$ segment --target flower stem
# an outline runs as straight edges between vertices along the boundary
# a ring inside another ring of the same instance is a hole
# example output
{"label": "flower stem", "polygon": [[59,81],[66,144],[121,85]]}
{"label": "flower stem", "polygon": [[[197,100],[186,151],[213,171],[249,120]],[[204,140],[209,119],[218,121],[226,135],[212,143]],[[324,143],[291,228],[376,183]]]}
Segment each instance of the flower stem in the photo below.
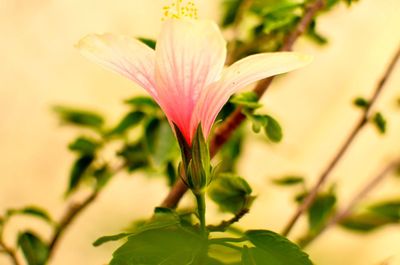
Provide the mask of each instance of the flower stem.
{"label": "flower stem", "polygon": [[202,234],[206,235],[206,227],[205,214],[206,210],[205,195],[203,191],[199,192],[194,192],[194,194],[196,198],[197,206],[198,210],[198,214],[200,222],[200,227]]}

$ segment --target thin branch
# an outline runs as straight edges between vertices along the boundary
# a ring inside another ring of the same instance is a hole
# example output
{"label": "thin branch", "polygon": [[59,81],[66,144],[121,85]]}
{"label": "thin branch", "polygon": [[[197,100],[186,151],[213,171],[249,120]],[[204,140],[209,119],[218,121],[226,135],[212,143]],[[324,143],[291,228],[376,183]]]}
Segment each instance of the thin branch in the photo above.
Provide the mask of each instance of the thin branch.
{"label": "thin branch", "polygon": [[70,225],[78,216],[86,208],[97,198],[98,194],[98,190],[96,190],[91,193],[83,202],[79,203],[73,203],[68,209],[64,216],[61,220],[55,231],[54,235],[53,235],[49,244],[49,250],[47,259],[49,260],[51,258],[55,251],[60,240]]}
{"label": "thin branch", "polygon": [[370,117],[371,111],[374,104],[381,93],[397,62],[400,56],[400,45],[395,55],[392,59],[389,65],[380,81],[377,85],[373,94],[369,101],[368,106],[364,109],[363,114],[358,121],[356,125],[346,140],[322,173],[318,179],[317,183],[315,185],[311,190],[303,202],[298,208],[295,213],[289,221],[282,233],[285,237],[288,235],[302,214],[311,206],[315,199],[318,193],[327,180],[331,173],[338,163],[342,158],[353,142],[356,137],[368,122]]}
{"label": "thin branch", "polygon": [[373,190],[392,172],[397,169],[400,165],[400,159],[393,161],[386,166],[380,173],[373,178],[357,193],[346,207],[338,212],[337,214],[332,217],[330,221],[319,230],[318,233],[306,238],[301,244],[303,248],[307,246],[318,237],[322,235],[327,229],[339,223],[349,216],[360,202]]}
{"label": "thin branch", "polygon": [[[210,142],[210,154],[212,158],[228,140],[235,130],[241,125],[245,118],[240,107],[239,106],[215,131],[213,137]],[[325,0],[317,0],[306,7],[305,13],[293,31],[288,36],[285,40],[283,45],[280,51],[287,51],[291,50],[294,43],[305,31],[319,11],[325,6]],[[160,206],[170,208],[175,208],[187,190],[187,188],[182,180],[178,180]],[[271,77],[266,79],[259,81],[253,91],[257,94],[259,98],[267,91],[274,77]]]}
{"label": "thin branch", "polygon": [[210,231],[217,232],[215,231],[223,232],[227,230],[231,225],[237,222],[242,218],[248,213],[249,213],[249,209],[243,209],[233,217],[231,219],[222,221],[220,224],[216,225],[211,225],[207,226],[207,229]]}
{"label": "thin branch", "polygon": [[0,248],[1,246],[0,252],[7,255],[11,260],[14,265],[21,265],[21,263],[19,261],[15,250],[5,244],[1,238],[0,241]]}
{"label": "thin branch", "polygon": [[[76,203],[72,203],[67,209],[65,213],[55,230],[53,235],[50,240],[49,245],[49,249],[47,259],[47,261],[51,259],[59,243],[66,231],[70,226],[75,219],[90,205],[94,202],[102,190],[97,188],[92,191],[90,195],[85,198],[82,202]],[[123,163],[116,167],[113,171],[113,176],[119,172],[124,168],[125,164]]]}

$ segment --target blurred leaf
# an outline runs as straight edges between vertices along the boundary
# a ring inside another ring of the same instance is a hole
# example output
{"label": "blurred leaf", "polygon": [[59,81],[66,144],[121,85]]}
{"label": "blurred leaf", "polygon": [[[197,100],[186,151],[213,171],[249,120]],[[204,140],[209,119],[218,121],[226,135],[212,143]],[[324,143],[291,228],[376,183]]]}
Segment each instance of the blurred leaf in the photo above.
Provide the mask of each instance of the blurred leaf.
{"label": "blurred leaf", "polygon": [[159,109],[159,107],[157,103],[150,97],[144,96],[137,96],[135,97],[127,100],[124,102],[134,107],[142,110],[147,108],[152,110]]}
{"label": "blurred leaf", "polygon": [[[234,104],[229,100],[223,107],[219,113],[216,119],[216,121],[218,121],[225,120],[230,114],[234,112],[236,108],[235,104]],[[233,97],[232,95],[231,99]]]}
{"label": "blurred leaf", "polygon": [[62,106],[56,106],[55,108],[54,106],[54,111],[58,114],[61,120],[66,123],[79,126],[84,126],[99,129],[101,128],[104,122],[104,120],[102,116],[101,115],[94,112],[78,109]]}
{"label": "blurred leaf", "polygon": [[48,253],[48,246],[36,235],[30,232],[25,232],[21,234],[20,234],[18,238],[18,245],[20,246],[26,260],[29,265],[42,265],[46,264]]}
{"label": "blurred leaf", "polygon": [[243,209],[248,209],[251,205],[255,197],[251,196],[252,190],[248,183],[244,179],[237,176],[226,174],[221,174],[212,181],[208,189],[208,193],[211,199],[216,203],[217,203],[221,211],[233,213],[235,214],[239,212]]}
{"label": "blurred leaf", "polygon": [[235,130],[235,131],[229,139],[222,147],[219,153],[220,153],[221,158],[220,167],[221,172],[234,172],[236,168],[237,161],[239,160],[241,152],[242,152],[244,138],[245,136],[243,129],[241,127]]}
{"label": "blurred leaf", "polygon": [[154,50],[156,46],[156,41],[153,39],[146,38],[140,37],[137,39],[139,40],[145,44],[149,47],[153,49]]}
{"label": "blurred leaf", "polygon": [[294,176],[288,175],[290,176],[285,176],[281,178],[277,179],[274,179],[273,182],[274,184],[282,186],[291,186],[304,183],[304,178],[300,176]]}
{"label": "blurred leaf", "polygon": [[359,97],[355,99],[353,103],[354,103],[354,105],[360,108],[365,109],[369,106],[369,104],[368,100],[364,99],[366,98]]}
{"label": "blurred leaf", "polygon": [[115,128],[111,130],[110,135],[119,135],[123,134],[129,129],[137,125],[142,121],[145,116],[145,114],[141,111],[135,111],[128,113],[119,123]]}
{"label": "blurred leaf", "polygon": [[265,131],[269,139],[273,142],[279,142],[282,140],[283,136],[282,128],[281,127],[279,123],[272,117],[268,115],[265,116],[268,118],[268,122],[265,128]]}
{"label": "blurred leaf", "polygon": [[336,203],[336,198],[335,194],[331,193],[324,194],[318,194],[314,201],[310,207],[308,213],[309,231],[312,233],[317,232],[325,224],[328,219],[334,212],[335,207]]}
{"label": "blurred leaf", "polygon": [[230,100],[233,104],[238,105],[242,107],[250,109],[254,109],[258,108],[262,106],[263,105],[258,102],[258,98],[257,94],[251,91],[247,92],[245,92],[238,94],[234,95]]}
{"label": "blurred leaf", "polygon": [[99,143],[92,139],[87,137],[82,136],[75,139],[75,141],[71,143],[68,147],[71,151],[74,151],[79,153],[83,155],[93,155],[96,151],[96,150],[100,145]]}
{"label": "blurred leaf", "polygon": [[20,209],[14,209],[8,210],[6,215],[8,216],[17,215],[29,215],[43,220],[49,223],[53,223],[53,221],[49,214],[48,214],[46,210],[43,209],[36,206],[30,206]]}
{"label": "blurred leaf", "polygon": [[372,120],[378,130],[381,134],[384,134],[386,131],[387,124],[386,120],[380,112],[378,112],[373,116],[373,120]]}
{"label": "blurred leaf", "polygon": [[72,168],[70,175],[70,180],[68,188],[67,193],[68,194],[75,190],[80,183],[81,181],[88,169],[91,165],[95,158],[94,156],[89,154],[90,155],[83,155],[78,158],[73,165]]}
{"label": "blurred leaf", "polygon": [[250,248],[244,247],[242,254],[242,265],[264,265],[266,264],[271,265],[313,265],[307,254],[303,252],[298,246],[279,234],[265,230],[251,230],[246,232],[246,236],[255,247]]}
{"label": "blurred leaf", "polygon": [[124,158],[124,159],[129,171],[132,171],[149,166],[149,162],[148,157],[146,153],[146,147],[144,143],[140,141],[134,143],[125,145],[122,149],[122,150],[118,152],[118,155]]}
{"label": "blurred leaf", "polygon": [[342,221],[340,223],[341,226],[347,229],[360,232],[369,232],[386,225],[393,223],[392,219],[388,218],[371,213],[363,213],[361,214],[355,214],[350,216],[346,218]]}
{"label": "blurred leaf", "polygon": [[172,162],[171,161],[167,163],[166,168],[166,175],[168,178],[168,183],[169,187],[172,187],[179,177]]}
{"label": "blurred leaf", "polygon": [[255,114],[251,115],[251,119],[253,123],[252,125],[252,129],[255,133],[259,133],[261,129],[262,128],[267,126],[268,122],[268,118],[264,115],[253,115]]}
{"label": "blurred leaf", "polygon": [[97,182],[96,187],[97,185],[97,189],[100,189],[104,187],[112,177],[113,174],[112,174],[111,170],[108,165],[109,164],[104,164],[97,168],[93,171],[93,175],[95,178]]}
{"label": "blurred leaf", "polygon": [[145,142],[149,153],[153,162],[158,167],[165,164],[169,161],[175,159],[179,154],[179,149],[173,133],[167,120],[160,120],[156,118],[153,118],[146,124],[145,129]]}
{"label": "blurred leaf", "polygon": [[324,45],[328,43],[328,39],[322,35],[317,31],[316,26],[317,24],[315,18],[311,23],[306,33],[306,36],[310,38],[311,40],[320,45]]}
{"label": "blurred leaf", "polygon": [[201,264],[200,260],[206,257],[204,240],[198,235],[186,229],[184,229],[178,226],[172,227],[162,228],[144,231],[129,237],[127,242],[114,252],[110,265],[146,264],[184,265],[193,264]]}
{"label": "blurred leaf", "polygon": [[222,27],[227,27],[233,24],[236,18],[239,8],[243,1],[244,0],[224,0],[223,3],[223,8],[224,12],[222,18]]}
{"label": "blurred leaf", "polygon": [[381,216],[392,220],[396,222],[400,221],[400,200],[391,200],[393,201],[388,201],[376,203],[368,207],[368,210],[376,214]]}

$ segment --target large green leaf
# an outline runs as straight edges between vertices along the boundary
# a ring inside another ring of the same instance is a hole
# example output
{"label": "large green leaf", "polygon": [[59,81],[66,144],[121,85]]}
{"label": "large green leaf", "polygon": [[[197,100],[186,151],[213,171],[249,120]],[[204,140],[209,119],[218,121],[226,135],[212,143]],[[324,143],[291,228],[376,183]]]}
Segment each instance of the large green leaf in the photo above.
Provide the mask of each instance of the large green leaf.
{"label": "large green leaf", "polygon": [[207,257],[205,240],[192,231],[186,230],[179,226],[173,226],[157,229],[147,230],[129,237],[127,242],[119,248],[113,253],[113,258],[110,263],[110,265],[154,265],[158,264],[169,265],[195,265],[202,264],[200,260],[208,258]]}
{"label": "large green leaf", "polygon": [[248,209],[253,201],[255,197],[251,196],[252,190],[248,183],[244,179],[240,177],[228,174],[221,174],[212,181],[210,186],[208,190],[208,194],[213,201],[218,204],[219,208],[223,211],[230,212],[235,214],[244,209]]}
{"label": "large green leaf", "polygon": [[244,248],[242,254],[242,264],[245,265],[294,265],[313,265],[307,254],[301,251],[299,247],[284,237],[271,231],[263,230],[251,230],[246,232],[247,239],[256,247]]}
{"label": "large green leaf", "polygon": [[48,247],[38,236],[31,232],[25,232],[21,234],[20,233],[18,240],[18,245],[19,245],[26,260],[29,265],[44,265],[46,262],[48,254]]}

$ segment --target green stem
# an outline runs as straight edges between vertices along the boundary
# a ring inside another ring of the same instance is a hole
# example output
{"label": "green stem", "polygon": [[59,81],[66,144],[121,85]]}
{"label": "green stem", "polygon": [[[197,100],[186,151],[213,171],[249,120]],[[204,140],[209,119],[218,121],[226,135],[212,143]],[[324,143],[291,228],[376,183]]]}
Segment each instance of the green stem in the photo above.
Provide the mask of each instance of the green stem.
{"label": "green stem", "polygon": [[197,206],[198,210],[198,214],[200,222],[200,228],[203,234],[206,234],[206,227],[205,214],[206,208],[205,197],[204,192],[200,192],[198,193],[194,193],[194,194],[196,198]]}

